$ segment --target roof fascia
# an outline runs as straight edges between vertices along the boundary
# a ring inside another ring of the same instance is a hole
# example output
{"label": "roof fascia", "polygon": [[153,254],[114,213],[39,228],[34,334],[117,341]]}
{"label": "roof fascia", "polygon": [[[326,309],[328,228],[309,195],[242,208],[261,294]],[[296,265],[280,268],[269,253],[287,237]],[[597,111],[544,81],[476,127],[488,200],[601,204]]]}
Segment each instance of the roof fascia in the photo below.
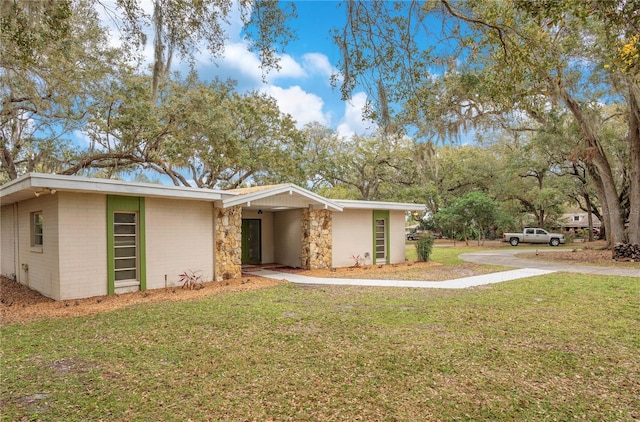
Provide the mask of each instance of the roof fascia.
{"label": "roof fascia", "polygon": [[425,211],[427,206],[423,204],[390,202],[355,200],[332,200],[336,203],[340,205],[345,209],[358,209],[387,210],[410,211]]}
{"label": "roof fascia", "polygon": [[342,211],[342,206],[333,201],[316,194],[298,186],[293,184],[288,184],[272,188],[245,194],[240,194],[234,197],[223,199],[223,208],[227,208],[244,204],[288,192],[291,194],[295,193],[302,196],[324,205],[325,209],[331,209],[335,211]]}
{"label": "roof fascia", "polygon": [[30,173],[0,187],[0,197],[31,188],[51,189],[109,194],[117,194],[137,196],[164,197],[168,198],[202,200],[217,201],[221,200],[223,192],[219,191],[206,189],[133,182],[109,179],[85,178],[74,176],[69,176],[35,173]]}

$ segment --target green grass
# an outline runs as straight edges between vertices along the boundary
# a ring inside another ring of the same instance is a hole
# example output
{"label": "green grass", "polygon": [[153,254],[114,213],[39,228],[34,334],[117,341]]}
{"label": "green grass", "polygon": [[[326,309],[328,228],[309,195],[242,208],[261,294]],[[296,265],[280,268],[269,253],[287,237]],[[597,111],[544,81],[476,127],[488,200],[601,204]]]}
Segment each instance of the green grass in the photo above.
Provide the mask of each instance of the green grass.
{"label": "green grass", "polygon": [[[460,254],[486,250],[487,249],[482,247],[452,246],[442,247],[434,246],[431,253],[429,260],[430,261],[441,263],[447,265],[455,265],[465,263],[459,257]],[[415,243],[407,243],[405,247],[405,256],[407,260],[417,260],[417,252],[415,247]]]}
{"label": "green grass", "polygon": [[141,305],[105,314],[2,326],[1,346],[0,413],[2,420],[80,421],[84,420],[169,421],[198,420],[469,420],[566,420],[633,421],[640,417],[640,284],[634,278],[555,274],[460,291],[389,288],[280,286],[257,291],[220,295],[193,302]]}

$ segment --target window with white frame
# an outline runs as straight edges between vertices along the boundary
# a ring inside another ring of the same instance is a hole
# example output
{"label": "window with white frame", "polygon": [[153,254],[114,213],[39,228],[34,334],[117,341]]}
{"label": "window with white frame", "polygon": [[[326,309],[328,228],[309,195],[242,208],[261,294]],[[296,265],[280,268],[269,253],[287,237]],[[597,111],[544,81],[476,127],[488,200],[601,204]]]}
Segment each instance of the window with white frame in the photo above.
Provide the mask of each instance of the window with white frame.
{"label": "window with white frame", "polygon": [[580,216],[578,215],[574,215],[573,217],[573,221],[578,222],[576,221],[580,221]]}
{"label": "window with white frame", "polygon": [[43,247],[43,222],[42,211],[31,212],[31,247]]}

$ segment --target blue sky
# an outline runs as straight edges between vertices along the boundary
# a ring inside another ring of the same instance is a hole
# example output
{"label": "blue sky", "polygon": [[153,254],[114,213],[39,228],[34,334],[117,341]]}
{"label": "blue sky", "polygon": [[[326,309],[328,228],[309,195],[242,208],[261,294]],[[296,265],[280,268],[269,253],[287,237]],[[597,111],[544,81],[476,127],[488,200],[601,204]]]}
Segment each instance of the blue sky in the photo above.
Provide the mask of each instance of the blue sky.
{"label": "blue sky", "polygon": [[[237,81],[238,91],[259,90],[275,98],[282,112],[290,114],[298,123],[299,127],[311,122],[318,122],[335,130],[343,136],[370,132],[373,127],[371,123],[362,121],[362,110],[367,96],[362,92],[355,91],[350,101],[342,101],[339,89],[331,87],[330,80],[332,73],[336,73],[340,52],[331,37],[330,30],[334,27],[341,27],[345,19],[344,12],[338,1],[312,1],[295,1],[298,18],[288,21],[298,37],[286,47],[285,53],[280,55],[280,70],[270,72],[264,81],[257,54],[247,51],[247,41],[242,38],[242,26],[239,18],[233,18],[227,30],[229,38],[223,56],[214,60],[205,47],[195,55],[197,71],[202,79],[207,80],[217,77],[223,80],[230,78]],[[176,60],[173,69],[186,73],[189,66]],[[151,36],[143,54],[150,59],[152,42]],[[145,10],[151,11],[151,0],[141,0]],[[114,44],[119,34],[113,32]]]}

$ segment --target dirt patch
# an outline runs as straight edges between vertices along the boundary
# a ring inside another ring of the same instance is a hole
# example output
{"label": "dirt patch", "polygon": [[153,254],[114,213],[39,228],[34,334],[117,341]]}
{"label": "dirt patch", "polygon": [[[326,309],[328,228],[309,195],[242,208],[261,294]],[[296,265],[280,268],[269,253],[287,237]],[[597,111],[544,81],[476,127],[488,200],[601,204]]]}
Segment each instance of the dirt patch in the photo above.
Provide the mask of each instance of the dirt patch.
{"label": "dirt patch", "polygon": [[283,281],[251,276],[219,282],[210,282],[202,283],[202,288],[197,290],[182,289],[178,287],[150,290],[139,292],[61,301],[54,301],[25,286],[4,277],[0,277],[0,322],[4,324],[54,318],[81,316],[110,311],[143,303],[164,302],[175,302],[191,300],[230,292],[245,291],[269,287],[283,283]]}
{"label": "dirt patch", "polygon": [[446,265],[435,262],[415,262],[409,261],[405,263],[382,265],[363,265],[355,267],[346,267],[340,268],[312,270],[278,269],[278,271],[293,272],[308,276],[330,278],[352,278],[361,279],[365,278],[378,279],[391,279],[412,280],[435,281],[442,281],[482,274],[492,270],[477,264],[467,263],[452,265]]}

